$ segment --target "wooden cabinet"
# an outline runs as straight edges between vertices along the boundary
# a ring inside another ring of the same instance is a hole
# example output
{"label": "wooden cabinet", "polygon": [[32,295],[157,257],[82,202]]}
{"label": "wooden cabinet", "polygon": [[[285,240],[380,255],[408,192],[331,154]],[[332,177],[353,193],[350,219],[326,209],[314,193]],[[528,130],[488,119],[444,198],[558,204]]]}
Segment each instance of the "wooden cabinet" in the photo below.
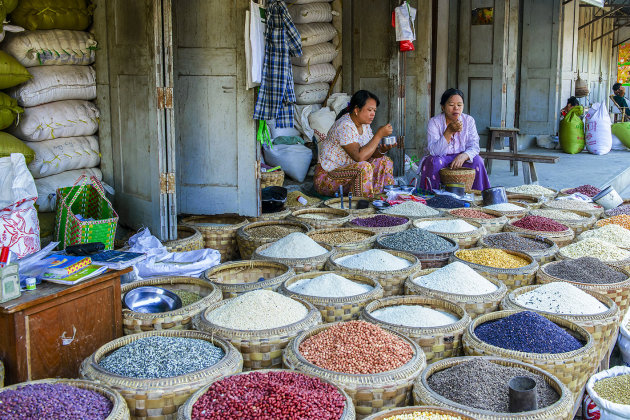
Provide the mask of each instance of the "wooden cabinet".
{"label": "wooden cabinet", "polygon": [[122,316],[120,286],[120,276],[129,270],[122,271],[110,271],[100,276],[72,286],[58,285],[44,282],[38,286],[36,291],[24,292],[20,298],[0,304],[0,359],[4,362],[6,371],[5,385],[31,380],[54,377],[73,378],[78,377],[78,370],[82,361],[102,345],[122,335]]}

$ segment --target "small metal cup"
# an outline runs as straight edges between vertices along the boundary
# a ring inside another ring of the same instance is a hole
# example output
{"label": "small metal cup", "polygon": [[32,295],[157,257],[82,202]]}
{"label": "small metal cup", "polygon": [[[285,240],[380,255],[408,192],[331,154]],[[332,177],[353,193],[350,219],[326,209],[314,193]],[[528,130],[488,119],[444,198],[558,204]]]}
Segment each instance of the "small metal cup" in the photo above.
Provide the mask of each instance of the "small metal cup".
{"label": "small metal cup", "polygon": [[509,408],[510,412],[515,413],[531,411],[538,409],[537,392],[537,384],[533,379],[523,376],[515,376],[508,382],[509,394]]}

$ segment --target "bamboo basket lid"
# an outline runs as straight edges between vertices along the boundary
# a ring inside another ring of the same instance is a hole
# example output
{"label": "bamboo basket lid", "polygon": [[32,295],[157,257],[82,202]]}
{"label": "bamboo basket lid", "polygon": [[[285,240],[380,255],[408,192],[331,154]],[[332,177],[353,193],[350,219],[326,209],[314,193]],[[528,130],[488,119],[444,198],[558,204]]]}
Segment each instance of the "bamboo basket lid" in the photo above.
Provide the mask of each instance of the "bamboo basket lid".
{"label": "bamboo basket lid", "polygon": [[552,405],[528,412],[520,413],[498,413],[466,406],[445,398],[433,390],[428,383],[428,378],[435,373],[471,360],[477,360],[480,356],[471,357],[470,356],[446,359],[427,366],[415,382],[413,391],[414,403],[421,405],[434,405],[460,411],[477,420],[571,420],[573,416],[573,397],[570,390],[552,374],[531,364],[508,358],[485,356],[481,356],[485,360],[504,366],[521,368],[541,376],[559,395],[559,399]]}

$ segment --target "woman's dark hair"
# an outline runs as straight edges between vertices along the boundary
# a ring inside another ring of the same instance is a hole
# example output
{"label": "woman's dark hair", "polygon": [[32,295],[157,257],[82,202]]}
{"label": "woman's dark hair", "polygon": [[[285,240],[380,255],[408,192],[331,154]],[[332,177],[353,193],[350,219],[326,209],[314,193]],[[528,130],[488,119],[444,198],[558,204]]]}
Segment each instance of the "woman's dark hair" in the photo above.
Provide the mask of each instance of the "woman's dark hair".
{"label": "woman's dark hair", "polygon": [[443,107],[452,96],[459,95],[464,101],[464,95],[462,91],[458,89],[454,88],[449,88],[443,93],[441,97],[440,104]]}
{"label": "woman's dark hair", "polygon": [[345,108],[337,115],[336,120],[340,119],[344,115],[351,112],[353,110],[358,107],[360,109],[364,107],[368,99],[374,99],[378,107],[380,105],[380,101],[376,95],[366,90],[359,90],[353,94],[347,107]]}
{"label": "woman's dark hair", "polygon": [[575,96],[571,96],[567,101],[567,105],[571,105],[572,107],[580,105],[579,104],[579,102]]}
{"label": "woman's dark hair", "polygon": [[614,85],[613,83],[612,90],[614,92],[615,92],[623,85],[620,83],[615,83]]}

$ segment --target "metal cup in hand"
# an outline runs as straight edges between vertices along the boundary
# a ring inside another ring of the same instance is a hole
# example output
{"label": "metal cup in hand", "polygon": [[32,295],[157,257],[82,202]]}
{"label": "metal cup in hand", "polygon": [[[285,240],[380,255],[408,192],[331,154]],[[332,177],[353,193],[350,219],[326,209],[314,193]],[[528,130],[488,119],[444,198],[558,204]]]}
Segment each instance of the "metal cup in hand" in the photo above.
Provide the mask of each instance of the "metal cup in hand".
{"label": "metal cup in hand", "polygon": [[510,412],[515,413],[532,411],[538,409],[537,392],[537,383],[531,378],[523,376],[515,376],[508,382],[509,396],[509,408]]}

